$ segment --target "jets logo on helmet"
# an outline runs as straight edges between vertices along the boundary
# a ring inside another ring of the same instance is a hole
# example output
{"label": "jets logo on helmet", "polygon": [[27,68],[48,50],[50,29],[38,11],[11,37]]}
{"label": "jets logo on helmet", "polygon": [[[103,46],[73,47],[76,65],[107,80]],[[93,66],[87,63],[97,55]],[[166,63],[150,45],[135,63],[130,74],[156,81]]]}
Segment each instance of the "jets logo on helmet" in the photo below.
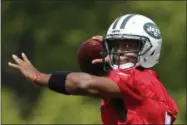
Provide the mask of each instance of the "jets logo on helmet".
{"label": "jets logo on helmet", "polygon": [[145,32],[149,34],[150,36],[156,39],[160,39],[161,37],[160,32],[155,24],[151,23],[146,23],[144,26],[144,28]]}
{"label": "jets logo on helmet", "polygon": [[[157,64],[159,60],[160,54],[161,49],[162,39],[159,29],[155,23],[154,21],[147,17],[139,14],[127,14],[117,18],[110,26],[104,39],[104,43],[103,45],[104,49],[102,49],[107,51],[105,53],[111,58],[113,58],[111,49],[109,45],[110,42],[114,42],[117,40],[123,40],[128,39],[137,40],[139,41],[141,45],[141,49],[136,51],[139,53],[137,53],[138,57],[137,56],[138,61],[137,62],[133,67],[137,66],[141,66],[145,68],[150,68]],[[110,60],[110,65],[114,70],[114,65]]]}

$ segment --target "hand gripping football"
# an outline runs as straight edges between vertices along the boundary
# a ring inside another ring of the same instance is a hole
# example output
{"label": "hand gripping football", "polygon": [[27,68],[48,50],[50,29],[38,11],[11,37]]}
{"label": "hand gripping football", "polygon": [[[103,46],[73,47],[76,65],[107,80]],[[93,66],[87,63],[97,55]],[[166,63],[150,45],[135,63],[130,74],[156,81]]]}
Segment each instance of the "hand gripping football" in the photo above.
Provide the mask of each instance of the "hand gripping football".
{"label": "hand gripping football", "polygon": [[101,54],[102,49],[102,45],[101,41],[96,40],[92,39],[89,39],[85,41],[80,45],[78,52],[78,61],[81,71],[84,72],[89,73],[93,75],[101,76],[105,74],[104,70],[103,69],[103,65],[102,63],[92,64],[92,60],[102,58],[100,52]]}

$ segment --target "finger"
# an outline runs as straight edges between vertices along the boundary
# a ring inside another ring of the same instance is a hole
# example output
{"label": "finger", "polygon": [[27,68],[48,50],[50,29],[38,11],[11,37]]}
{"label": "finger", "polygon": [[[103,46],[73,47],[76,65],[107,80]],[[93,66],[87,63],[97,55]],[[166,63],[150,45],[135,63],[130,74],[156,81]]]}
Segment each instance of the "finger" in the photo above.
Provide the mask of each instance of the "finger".
{"label": "finger", "polygon": [[23,53],[21,54],[24,61],[28,63],[31,63],[28,59],[25,53]]}
{"label": "finger", "polygon": [[103,36],[99,35],[95,35],[97,36],[93,36],[92,39],[100,41],[103,41]]}
{"label": "finger", "polygon": [[15,62],[19,65],[23,64],[24,63],[23,60],[20,59],[20,58],[13,54],[12,56]]}
{"label": "finger", "polygon": [[8,62],[8,65],[11,67],[18,69],[20,69],[20,66],[12,63],[10,62]]}
{"label": "finger", "polygon": [[109,62],[110,60],[109,56],[106,56],[105,58],[105,62]]}
{"label": "finger", "polygon": [[[101,63],[103,62],[103,59],[94,59],[93,61],[92,59],[92,64]],[[106,56],[105,58],[105,62],[109,63],[110,60],[109,56]]]}
{"label": "finger", "polygon": [[101,59],[94,59],[93,61],[92,59],[92,64],[102,63],[103,60]]}
{"label": "finger", "polygon": [[95,40],[102,41],[103,40],[103,36],[97,35],[98,36],[94,36],[91,38]]}

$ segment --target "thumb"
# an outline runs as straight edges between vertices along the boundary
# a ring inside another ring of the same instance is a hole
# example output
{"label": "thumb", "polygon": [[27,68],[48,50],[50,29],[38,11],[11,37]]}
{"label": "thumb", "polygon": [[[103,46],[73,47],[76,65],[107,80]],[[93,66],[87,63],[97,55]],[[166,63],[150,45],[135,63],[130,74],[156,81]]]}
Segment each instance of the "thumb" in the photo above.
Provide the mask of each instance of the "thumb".
{"label": "thumb", "polygon": [[94,59],[93,61],[92,59],[92,64],[102,63],[102,59]]}
{"label": "thumb", "polygon": [[[92,64],[101,63],[103,63],[103,59],[101,57],[100,59],[96,59],[92,60]],[[110,59],[109,60],[109,56],[106,56],[105,58],[105,62],[109,63]]]}

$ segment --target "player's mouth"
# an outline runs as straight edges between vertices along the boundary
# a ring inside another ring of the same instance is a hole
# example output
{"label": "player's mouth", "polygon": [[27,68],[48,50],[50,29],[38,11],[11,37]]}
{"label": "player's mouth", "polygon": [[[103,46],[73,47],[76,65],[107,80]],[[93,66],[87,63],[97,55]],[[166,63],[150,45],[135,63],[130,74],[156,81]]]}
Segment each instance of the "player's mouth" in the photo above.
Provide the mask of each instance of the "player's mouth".
{"label": "player's mouth", "polygon": [[132,63],[136,63],[137,61],[137,54],[133,53],[127,53],[119,56],[115,56],[115,60],[116,64],[122,64],[131,62]]}

